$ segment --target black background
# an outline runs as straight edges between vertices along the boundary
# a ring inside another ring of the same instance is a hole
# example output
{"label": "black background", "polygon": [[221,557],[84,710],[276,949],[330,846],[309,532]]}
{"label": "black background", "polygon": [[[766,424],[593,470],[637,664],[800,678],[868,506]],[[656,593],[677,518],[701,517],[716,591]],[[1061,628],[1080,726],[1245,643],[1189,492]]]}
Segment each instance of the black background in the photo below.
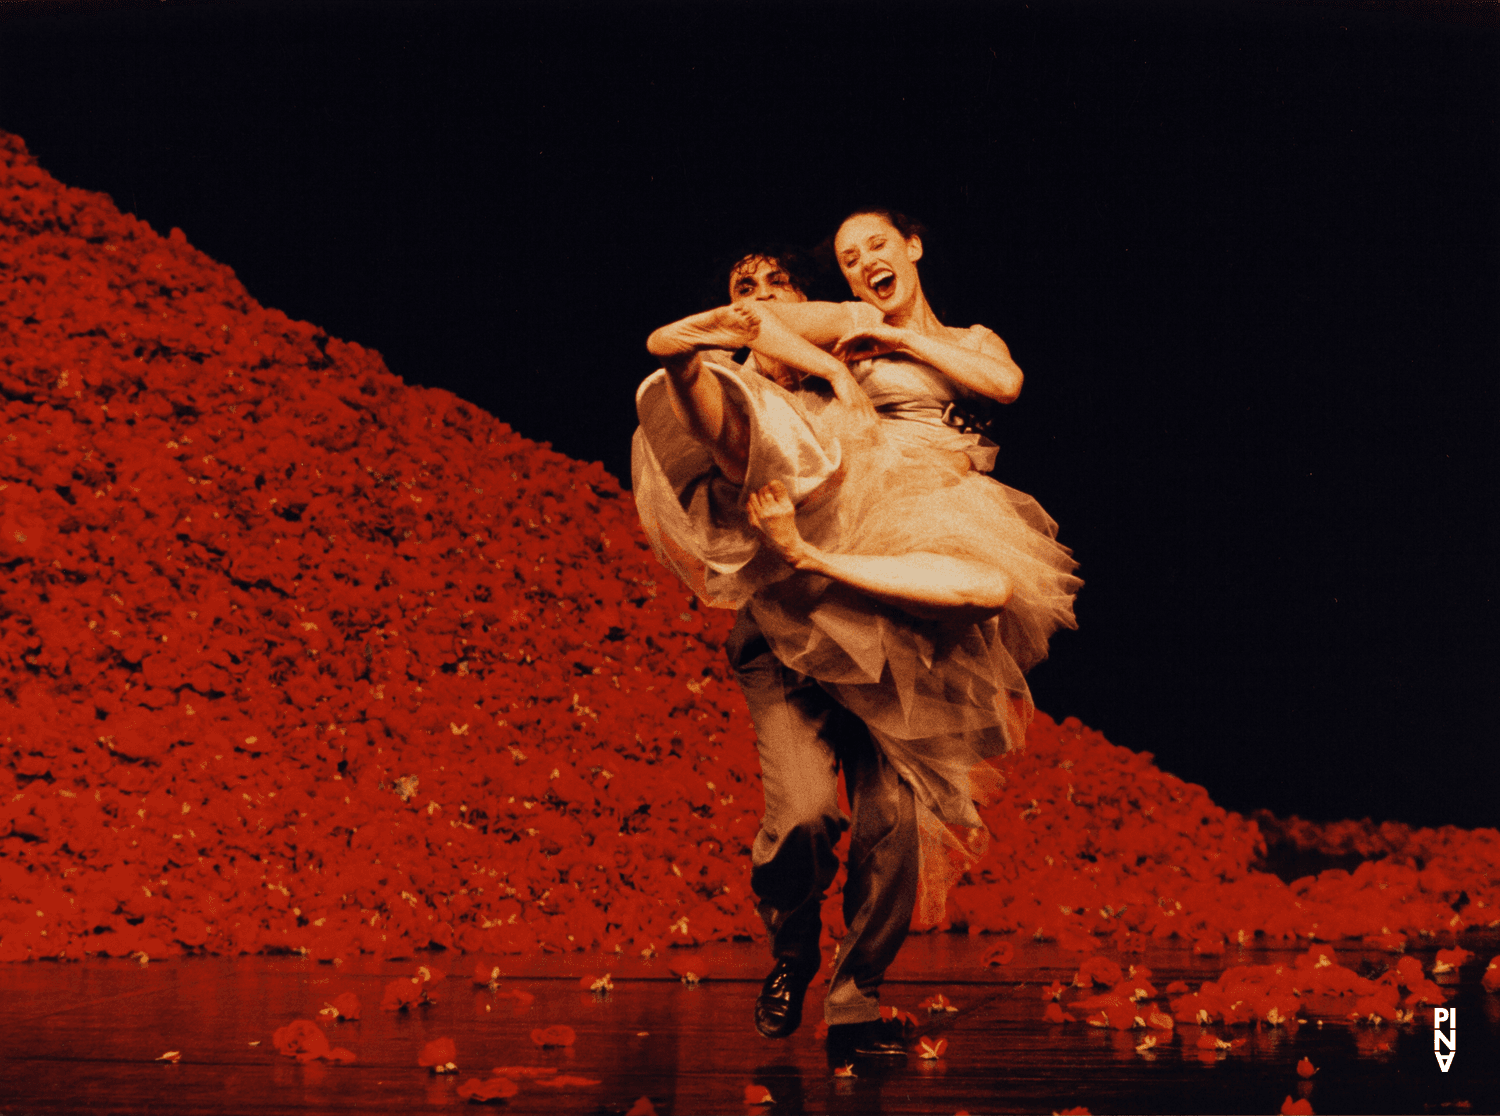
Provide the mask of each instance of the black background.
{"label": "black background", "polygon": [[1079,718],[1237,808],[1473,826],[1496,822],[1496,388],[1500,253],[1496,118],[1500,49],[1494,5],[1295,4],[425,4],[147,0],[142,3],[0,4],[0,127],[21,134],[45,167],[230,264],[258,300],[378,350],[407,381],[448,388],[566,454],[601,461],[627,484],[634,385],[653,368],[642,343],[653,326],[704,306],[715,261],[751,237],[820,240],[853,205],[885,200],[930,224],[923,278],[945,321],[997,329],[1028,375],[1022,398],[1003,415],[1000,478],[1039,497],[1082,562],[1081,631],[1062,634],[1032,680],[1039,708]]}

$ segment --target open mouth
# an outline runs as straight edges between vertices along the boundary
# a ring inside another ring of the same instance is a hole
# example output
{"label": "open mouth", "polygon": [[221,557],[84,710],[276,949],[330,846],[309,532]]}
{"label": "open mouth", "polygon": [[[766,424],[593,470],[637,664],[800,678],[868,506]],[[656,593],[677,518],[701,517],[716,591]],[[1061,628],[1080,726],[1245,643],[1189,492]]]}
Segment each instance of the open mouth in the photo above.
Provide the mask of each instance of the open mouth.
{"label": "open mouth", "polygon": [[881,269],[873,274],[868,281],[870,287],[877,297],[883,300],[889,297],[894,291],[896,283],[896,275],[888,269]]}

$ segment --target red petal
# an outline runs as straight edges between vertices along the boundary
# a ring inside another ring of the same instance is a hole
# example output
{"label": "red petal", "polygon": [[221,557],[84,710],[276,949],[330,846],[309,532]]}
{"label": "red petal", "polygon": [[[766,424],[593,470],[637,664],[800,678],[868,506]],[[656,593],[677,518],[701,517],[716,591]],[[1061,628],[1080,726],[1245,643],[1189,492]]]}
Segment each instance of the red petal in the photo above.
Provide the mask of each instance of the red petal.
{"label": "red petal", "polygon": [[576,1035],[573,1029],[565,1025],[555,1025],[544,1028],[534,1029],[531,1033],[531,1041],[540,1047],[572,1047],[576,1040]]}
{"label": "red petal", "polygon": [[456,1061],[456,1048],[452,1039],[444,1037],[428,1042],[420,1051],[417,1063],[420,1067],[428,1068],[445,1065]]}

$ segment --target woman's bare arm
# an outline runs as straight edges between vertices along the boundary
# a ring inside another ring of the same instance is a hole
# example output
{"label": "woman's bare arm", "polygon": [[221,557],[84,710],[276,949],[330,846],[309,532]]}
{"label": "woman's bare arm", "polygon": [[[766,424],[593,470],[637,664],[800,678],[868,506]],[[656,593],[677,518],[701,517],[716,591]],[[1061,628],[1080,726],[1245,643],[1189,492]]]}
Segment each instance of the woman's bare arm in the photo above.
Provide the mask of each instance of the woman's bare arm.
{"label": "woman's bare arm", "polygon": [[829,350],[856,325],[856,316],[850,303],[810,302],[801,303],[773,302],[759,303],[760,308],[769,310],[796,335],[822,350]]}
{"label": "woman's bare arm", "polygon": [[904,353],[932,366],[966,389],[1002,403],[1012,403],[1019,395],[1024,377],[1004,342],[995,334],[988,332],[978,350],[965,347],[942,336],[882,324],[857,328],[844,335],[834,347],[833,355],[847,361],[891,353]]}

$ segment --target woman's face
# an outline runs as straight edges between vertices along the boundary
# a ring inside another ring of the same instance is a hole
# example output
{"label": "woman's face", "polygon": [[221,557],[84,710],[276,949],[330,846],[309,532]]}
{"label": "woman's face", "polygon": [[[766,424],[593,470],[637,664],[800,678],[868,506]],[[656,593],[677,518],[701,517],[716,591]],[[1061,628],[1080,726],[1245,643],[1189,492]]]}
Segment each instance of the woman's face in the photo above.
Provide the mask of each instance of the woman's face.
{"label": "woman's face", "polygon": [[763,301],[806,302],[806,297],[792,282],[788,274],[776,259],[757,256],[752,256],[740,261],[731,272],[729,286],[732,303],[750,300]]}
{"label": "woman's face", "polygon": [[907,239],[882,216],[875,214],[858,214],[845,221],[836,234],[834,244],[835,255],[853,295],[889,314],[909,304],[921,292],[916,263],[923,253],[919,237]]}

